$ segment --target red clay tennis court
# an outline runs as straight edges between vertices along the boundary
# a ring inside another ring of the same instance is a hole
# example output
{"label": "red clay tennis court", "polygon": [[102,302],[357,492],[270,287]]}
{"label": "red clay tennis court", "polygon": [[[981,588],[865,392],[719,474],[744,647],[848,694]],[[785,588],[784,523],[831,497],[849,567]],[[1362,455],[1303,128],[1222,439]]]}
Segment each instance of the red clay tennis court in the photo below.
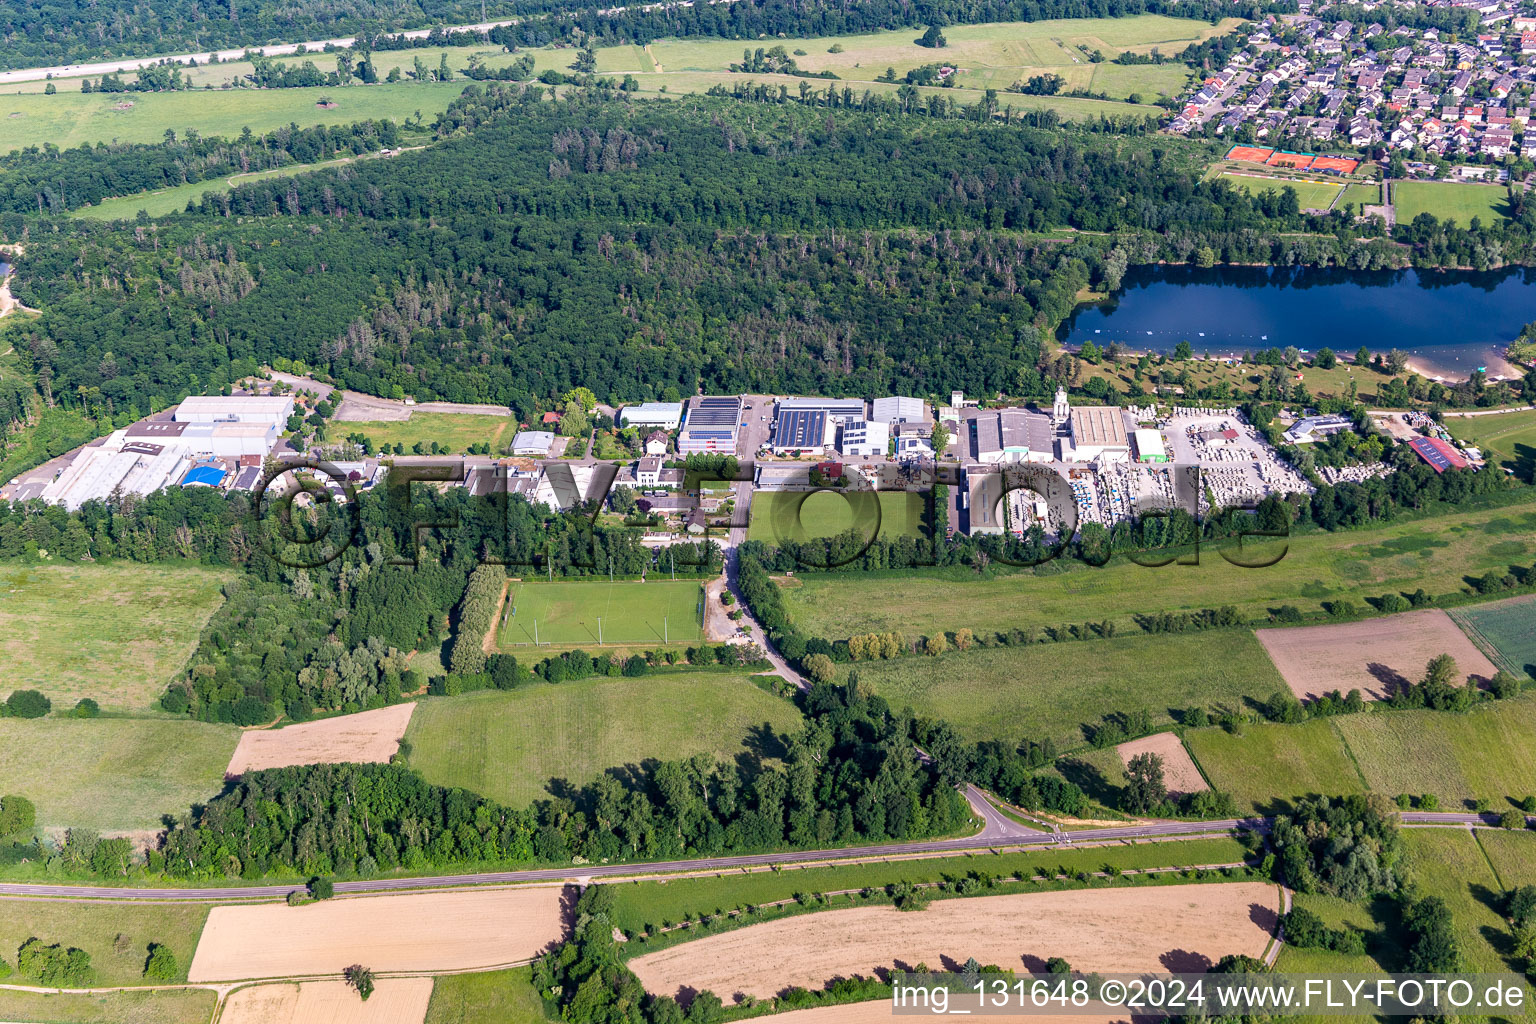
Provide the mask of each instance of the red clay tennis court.
{"label": "red clay tennis court", "polygon": [[1310,167],[1315,159],[1313,155],[1309,154],[1280,151],[1276,151],[1264,162],[1270,166],[1304,169]]}
{"label": "red clay tennis court", "polygon": [[1231,147],[1225,159],[1257,163],[1265,163],[1274,151],[1270,149],[1239,145]]}
{"label": "red clay tennis court", "polygon": [[1330,170],[1345,174],[1353,173],[1359,165],[1359,160],[1336,157],[1320,156],[1313,159],[1311,168],[1315,170]]}

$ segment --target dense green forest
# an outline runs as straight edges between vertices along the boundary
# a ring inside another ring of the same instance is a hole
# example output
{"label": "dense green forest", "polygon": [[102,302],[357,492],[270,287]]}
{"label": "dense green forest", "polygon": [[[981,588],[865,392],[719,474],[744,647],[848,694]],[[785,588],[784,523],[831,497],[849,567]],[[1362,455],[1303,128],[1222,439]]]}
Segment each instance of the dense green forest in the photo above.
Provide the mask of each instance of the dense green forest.
{"label": "dense green forest", "polygon": [[371,875],[385,870],[532,861],[567,862],[578,856],[589,862],[716,855],[793,846],[926,838],[954,833],[970,820],[970,810],[954,788],[915,757],[907,738],[909,723],[881,698],[847,687],[818,686],[803,698],[807,722],[798,734],[765,738],[777,764],[750,757],[728,764],[701,755],[686,761],[652,764],[621,781],[620,771],[523,810],[507,808],[466,791],[429,785],[416,773],[398,764],[323,765],[252,772],[168,832],[161,859],[150,867],[188,878],[255,877],[270,873]]}
{"label": "dense green forest", "polygon": [[[553,102],[537,88],[475,84],[438,125],[443,142],[425,151],[286,179],[261,180],[204,200],[196,212],[124,230],[117,225],[0,217],[0,235],[28,243],[14,287],[22,300],[45,311],[15,339],[25,367],[61,403],[105,410],[158,408],[279,357],[300,360],[361,391],[510,404],[522,414],[580,384],[610,402],[711,390],[870,394],[889,390],[1015,392],[1036,370],[1048,332],[1068,314],[1081,287],[1103,281],[1107,254],[1133,262],[1194,259],[1206,248],[1231,261],[1386,265],[1404,255],[1384,240],[1295,233],[1308,226],[1291,193],[1254,197],[1199,178],[1204,148],[1175,141],[859,110],[860,98],[833,93],[826,103],[630,102],[580,90]],[[1031,235],[1065,228],[1080,232],[1067,238]]]}
{"label": "dense green forest", "polygon": [[333,0],[327,3],[295,5],[261,0],[165,0],[150,6],[128,0],[3,0],[0,4],[0,69],[76,63],[104,58],[178,53],[361,35],[379,49],[392,45],[386,34],[399,29],[479,23],[482,19],[518,19],[520,23],[494,31],[495,41],[535,46],[570,38],[644,42],[665,36],[710,36],[745,39],[776,35],[829,35],[912,26],[931,21],[939,24],[1116,16],[1153,12],[1188,18],[1250,17],[1267,10],[1295,10],[1295,1],[1219,3],[1214,0],[1076,0],[937,0],[919,7],[896,0],[868,0],[855,6],[825,1],[741,0],[730,3],[685,5],[669,3],[628,7],[589,0]]}

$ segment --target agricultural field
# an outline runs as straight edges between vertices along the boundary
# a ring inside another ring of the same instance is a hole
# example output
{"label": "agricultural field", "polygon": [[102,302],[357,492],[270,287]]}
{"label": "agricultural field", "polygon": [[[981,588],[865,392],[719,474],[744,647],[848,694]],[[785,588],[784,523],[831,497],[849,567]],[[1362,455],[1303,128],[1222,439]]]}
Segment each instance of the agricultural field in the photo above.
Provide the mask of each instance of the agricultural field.
{"label": "agricultural field", "polygon": [[503,607],[504,620],[496,636],[501,649],[515,654],[536,642],[542,647],[597,647],[601,645],[650,645],[695,643],[702,639],[701,608],[702,585],[696,580],[659,580],[644,581],[590,582],[513,582]]}
{"label": "agricultural field", "polygon": [[1120,744],[1116,748],[1123,765],[1127,766],[1134,757],[1144,753],[1149,753],[1162,758],[1167,788],[1171,795],[1182,795],[1210,789],[1179,736],[1171,732],[1162,732]]}
{"label": "agricultural field", "polygon": [[1448,417],[1446,422],[1453,435],[1465,444],[1481,448],[1489,462],[1499,465],[1528,480],[1536,474],[1536,410],[1519,410],[1490,415]]}
{"label": "agricultural field", "polygon": [[346,982],[340,980],[254,986],[236,990],[230,997],[219,1019],[220,1024],[308,1024],[322,1021],[326,1024],[422,1024],[433,989],[433,978],[381,978],[376,981],[374,991],[365,1003]]}
{"label": "agricultural field", "polygon": [[1505,186],[1447,182],[1403,182],[1393,182],[1392,193],[1396,217],[1399,223],[1408,224],[1421,213],[1429,213],[1442,221],[1453,220],[1465,228],[1475,216],[1488,225],[1507,217],[1508,196]]}
{"label": "agricultural field", "polygon": [[742,675],[705,672],[656,675],[636,678],[597,678],[421,701],[406,736],[412,766],[433,783],[464,788],[515,807],[548,797],[554,780],[580,786],[610,768],[637,764],[646,759],[678,759],[705,752],[724,759],[754,751],[766,757],[776,756],[778,745],[772,734],[798,729],[802,718],[794,706],[761,690]]}
{"label": "agricultural field", "polygon": [[1310,721],[1299,725],[1262,725],[1245,727],[1237,736],[1213,728],[1188,731],[1186,741],[1213,786],[1233,795],[1240,807],[1265,810],[1294,797],[1313,794],[1342,795],[1369,789],[1387,796],[1433,794],[1444,809],[1458,810],[1478,799],[1490,799],[1495,810],[1503,810],[1536,791],[1536,756],[1527,740],[1536,726],[1536,701],[1521,699],[1481,706],[1466,714],[1425,711],[1378,711]]}
{"label": "agricultural field", "polygon": [[139,565],[11,565],[0,567],[0,664],[6,666],[4,688],[36,688],[51,698],[57,710],[66,710],[83,697],[93,697],[104,709],[144,710],[160,697],[170,679],[184,666],[209,618],[222,601],[221,588],[228,574],[203,569]]}
{"label": "agricultural field", "polygon": [[1285,685],[1250,632],[1224,632],[1220,634],[1136,635],[1108,639],[953,652],[934,658],[911,657],[858,664],[859,677],[898,709],[911,706],[918,714],[948,719],[968,740],[997,739],[1012,741],[1051,738],[1065,751],[1083,745],[1082,723],[1097,723],[1102,715],[1147,709],[1158,726],[1172,723],[1171,711],[1195,705],[1241,705],[1245,699],[1262,700]]}
{"label": "agricultural field", "polygon": [[393,756],[417,706],[413,701],[383,708],[275,729],[244,731],[226,770],[228,776],[238,776],[248,771],[295,765],[330,763],[385,763]]}
{"label": "agricultural field", "polygon": [[[805,540],[834,536],[855,528],[855,506],[834,491],[820,491],[807,493],[757,491],[753,497],[747,538],[775,545],[782,540]],[[919,537],[923,535],[924,499],[922,495],[902,491],[876,492],[880,516],[878,536],[889,540],[900,536]],[[869,526],[861,522],[858,526],[862,536],[868,536]],[[868,493],[854,500],[867,503]]]}
{"label": "agricultural field", "polygon": [[490,443],[492,452],[499,454],[517,431],[517,423],[513,417],[471,414],[413,412],[409,419],[397,421],[348,421],[338,423],[333,429],[342,437],[360,433],[376,446],[403,444],[408,452],[418,442],[428,445],[435,441],[450,452],[463,453],[473,444]]}
{"label": "agricultural field", "polygon": [[1278,918],[1279,889],[1266,882],[1237,883],[1020,894],[940,901],[918,914],[883,906],[833,910],[776,920],[702,938],[631,959],[628,964],[650,993],[670,994],[689,989],[767,997],[792,985],[818,990],[834,977],[866,976],[894,962],[939,964],[947,959],[962,963],[969,957],[1015,970],[1038,966],[1054,955],[1065,958],[1079,970],[1112,972],[1168,969],[1169,957],[1176,954],[1180,969],[1198,970],[1231,953],[1262,956]]}
{"label": "agricultural field", "polygon": [[[1516,969],[1516,964],[1497,951],[1495,943],[1508,948],[1510,927],[1495,908],[1505,889],[1490,867],[1476,835],[1469,831],[1444,829],[1404,830],[1405,866],[1419,881],[1425,892],[1442,898],[1450,911],[1461,951],[1464,970],[1471,972],[1495,972]],[[1521,880],[1505,880],[1505,885],[1536,882],[1529,876]]]}
{"label": "agricultural field", "polygon": [[423,1024],[546,1024],[547,1019],[541,1001],[532,986],[530,968],[521,967],[501,971],[447,975],[436,978]]}
{"label": "agricultural field", "polygon": [[1522,505],[1433,517],[1377,529],[1305,534],[1292,539],[1284,559],[1264,569],[1240,568],[1225,561],[1211,544],[1202,548],[1199,565],[1149,569],[1118,558],[1102,569],[1063,559],[1033,570],[987,578],[920,570],[907,575],[801,574],[782,588],[785,604],[802,632],[836,639],[860,632],[902,631],[910,635],[969,628],[979,631],[1113,619],[1122,630],[1136,629],[1135,614],[1187,611],[1231,605],[1248,618],[1261,618],[1280,605],[1291,604],[1306,612],[1319,612],[1325,601],[1348,599],[1362,606],[1366,598],[1422,588],[1435,595],[1465,591],[1465,577],[1528,562],[1536,546],[1536,505]]}
{"label": "agricultural field", "polygon": [[[194,903],[161,903],[139,902],[131,904],[74,900],[26,899],[0,899],[0,957],[14,968],[16,949],[34,936],[47,943],[79,948],[90,954],[98,987],[145,984],[142,975],[151,942],[168,945],[182,971],[176,980],[183,980],[210,909]],[[14,976],[9,981],[26,983],[24,977]]]}
{"label": "agricultural field", "polygon": [[39,827],[81,827],[111,831],[159,829],[163,815],[179,813],[218,794],[239,734],[234,727],[170,719],[76,719],[48,718],[34,720],[0,719],[0,775],[4,791],[23,795],[35,803]]}
{"label": "agricultural field", "polygon": [[280,903],[215,907],[210,913],[189,972],[190,980],[200,982],[340,973],[349,964],[362,963],[379,972],[426,972],[499,967],[534,957],[564,936],[563,890],[559,885],[345,898],[292,907]]}
{"label": "agricultural field", "polygon": [[978,872],[997,876],[1019,872],[1053,878],[1061,871],[1101,871],[1109,865],[1124,871],[1145,869],[1236,864],[1245,861],[1246,851],[1234,837],[1219,837],[1107,847],[942,857],[827,866],[797,867],[714,876],[615,884],[614,925],[631,933],[705,914],[791,899],[800,892],[830,893],[881,887],[904,881],[937,881]]}
{"label": "agricultural field", "polygon": [[1425,609],[1379,617],[1358,622],[1329,625],[1257,630],[1256,635],[1294,694],[1303,699],[1321,696],[1335,690],[1346,693],[1358,687],[1367,698],[1383,699],[1422,679],[1429,661],[1442,653],[1454,656],[1458,667],[1458,684],[1469,676],[1487,684],[1498,670],[1443,609]]}
{"label": "agricultural field", "polygon": [[[419,110],[428,123],[462,93],[468,81],[443,83],[403,83],[343,89],[309,88],[258,90],[252,89],[121,94],[82,93],[64,90],[53,96],[34,93],[0,95],[0,153],[49,141],[63,149],[101,142],[158,143],[168,128],[181,134],[190,129],[206,136],[238,137],[246,126],[258,135],[296,122],[302,126],[350,124],[360,120],[388,118],[403,123]],[[317,105],[322,96],[329,96],[336,105],[328,109]]]}
{"label": "agricultural field", "polygon": [[1269,191],[1278,193],[1289,187],[1296,191],[1300,209],[1329,209],[1344,188],[1340,183],[1305,179],[1278,178],[1248,173],[1225,172],[1219,175],[1221,180],[1248,193],[1256,195]]}
{"label": "agricultural field", "polygon": [[0,989],[0,1016],[8,1020],[32,1022],[36,1024],[208,1024],[216,1007],[217,995],[212,990],[189,989],[166,989],[151,991],[119,991],[90,994],[58,993],[46,994]]}
{"label": "agricultural field", "polygon": [[1536,677],[1536,597],[1528,596],[1458,609],[1451,616],[1490,657],[1496,664],[1518,677],[1523,673]]}
{"label": "agricultural field", "polygon": [[1511,831],[1496,829],[1481,829],[1474,833],[1492,869],[1499,879],[1500,887],[1506,890],[1529,884],[1536,884],[1536,837],[1529,830]]}

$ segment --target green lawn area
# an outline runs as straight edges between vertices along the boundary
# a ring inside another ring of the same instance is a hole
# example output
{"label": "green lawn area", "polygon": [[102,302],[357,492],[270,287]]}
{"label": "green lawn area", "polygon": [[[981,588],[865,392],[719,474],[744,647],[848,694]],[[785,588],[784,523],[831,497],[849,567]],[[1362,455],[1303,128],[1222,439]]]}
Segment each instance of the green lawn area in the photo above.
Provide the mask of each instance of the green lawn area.
{"label": "green lawn area", "polygon": [[1513,471],[1519,477],[1529,480],[1536,476],[1536,410],[1519,410],[1491,415],[1447,417],[1445,422],[1455,437],[1464,443],[1484,449],[1484,454],[1488,461]]}
{"label": "green lawn area", "polygon": [[[208,913],[208,906],[192,903],[118,903],[81,900],[0,899],[0,957],[15,969],[17,947],[34,936],[47,943],[79,948],[90,954],[97,987],[145,984],[142,974],[150,942],[168,945],[180,966],[176,980],[184,980]],[[10,982],[28,983],[24,976],[13,975]]]}
{"label": "green lawn area", "polygon": [[1463,959],[1463,969],[1472,972],[1495,972],[1515,969],[1514,962],[1508,961],[1498,948],[1509,949],[1509,926],[1489,903],[1499,901],[1504,892],[1474,834],[1468,831],[1444,829],[1404,829],[1405,865],[1417,878],[1425,893],[1440,896],[1451,912]]}
{"label": "green lawn area", "polygon": [[104,718],[89,720],[47,718],[34,720],[0,719],[0,791],[25,796],[36,805],[39,826],[78,826],[104,830],[158,829],[163,815],[181,813],[217,794],[238,739],[237,729],[177,719],[132,719]]}
{"label": "green lawn area", "polygon": [[95,565],[22,565],[14,563],[0,566],[0,665],[6,666],[2,688],[36,688],[50,697],[58,711],[89,695],[105,708],[144,709],[159,698],[169,680],[183,667],[207,621],[222,601],[221,587],[229,574],[205,569],[121,564]]}
{"label": "green lawn area", "polygon": [[[387,118],[402,123],[419,109],[427,123],[463,92],[468,80],[441,83],[396,83],[343,89],[313,88],[263,90],[248,89],[120,94],[83,94],[66,87],[53,97],[35,93],[0,95],[0,152],[50,142],[64,149],[95,142],[154,143],[162,141],[167,128],[181,134],[191,128],[206,136],[238,137],[246,126],[259,134],[294,123],[307,127],[318,124],[349,124],[361,120]],[[337,106],[327,110],[316,105],[321,96],[330,96]]]}
{"label": "green lawn area", "polygon": [[0,989],[0,1016],[8,1020],[31,1022],[35,1024],[208,1024],[216,1004],[216,995],[212,990],[188,989],[145,992],[112,992],[96,994],[42,994]]}
{"label": "green lawn area", "polygon": [[1198,704],[1240,705],[1245,697],[1261,700],[1285,686],[1256,639],[1247,631],[1225,631],[1218,634],[1128,636],[1109,639],[951,652],[936,658],[915,656],[857,665],[860,681],[871,684],[896,710],[910,705],[918,714],[947,719],[969,740],[998,739],[1013,741],[1052,738],[1063,751],[1083,745],[1082,723],[1097,723],[1104,714],[1146,709],[1157,724],[1172,723],[1170,711]]}
{"label": "green lawn area", "polygon": [[1271,608],[1290,603],[1307,612],[1320,611],[1323,602],[1347,597],[1359,604],[1390,591],[1426,590],[1437,595],[1465,590],[1464,577],[1529,561],[1536,544],[1536,503],[1496,509],[1434,517],[1378,529],[1308,534],[1292,539],[1284,559],[1262,569],[1241,568],[1225,561],[1211,545],[1202,548],[1199,565],[1146,568],[1118,558],[1101,569],[1063,558],[1034,570],[987,578],[918,570],[909,575],[801,574],[784,587],[784,600],[798,627],[805,633],[835,639],[862,632],[902,631],[910,636],[969,627],[979,632],[1113,619],[1123,631],[1135,630],[1136,613],[1179,612],[1233,604],[1247,618],[1263,618]]}
{"label": "green lawn area", "polygon": [[1356,184],[1347,185],[1338,203],[1339,208],[1351,203],[1355,205],[1357,214],[1361,211],[1361,207],[1368,205],[1381,205],[1381,188],[1379,184],[1368,185]]}
{"label": "green lawn area", "polygon": [[1268,191],[1280,192],[1288,186],[1296,191],[1299,205],[1302,209],[1328,209],[1343,187],[1338,184],[1256,176],[1249,174],[1223,173],[1221,179],[1231,185],[1255,195]]}
{"label": "green lawn area", "polygon": [[890,539],[900,536],[922,536],[924,501],[923,495],[901,491],[861,492],[851,495],[851,501],[835,491],[797,492],[776,492],[758,491],[753,495],[748,538],[774,544],[782,539],[805,540],[838,535],[855,527],[856,517],[861,537],[871,533],[873,507],[879,505],[879,536]]}
{"label": "green lawn area", "polygon": [[1237,736],[1214,727],[1186,731],[1185,743],[1215,788],[1231,795],[1243,812],[1265,812],[1296,797],[1315,795],[1346,795],[1362,792],[1365,787],[1330,719],[1320,719],[1293,726],[1268,724],[1246,726]]}
{"label": "green lawn area", "polygon": [[[1394,937],[1382,927],[1373,915],[1371,906],[1313,893],[1296,893],[1292,905],[1315,913],[1330,928],[1340,929],[1347,926],[1365,933],[1367,953],[1358,955],[1349,955],[1325,950],[1303,949],[1290,945],[1282,947],[1276,967],[1277,972],[1302,974],[1385,973],[1388,965],[1399,963],[1400,948]],[[1375,904],[1382,910],[1389,910],[1383,898]]]}
{"label": "green lawn area", "polygon": [[1536,835],[1529,830],[1511,831],[1496,829],[1478,829],[1476,836],[1503,889],[1507,890],[1529,884],[1536,884]]}
{"label": "green lawn area", "polygon": [[344,437],[357,433],[364,434],[375,446],[404,444],[409,452],[418,441],[430,445],[434,440],[454,453],[464,453],[471,444],[490,442],[492,451],[499,454],[517,431],[517,423],[512,417],[491,415],[413,412],[407,421],[338,421],[331,426],[333,436]]}
{"label": "green lawn area", "polygon": [[695,580],[658,580],[645,581],[585,582],[513,582],[503,612],[507,618],[497,637],[501,649],[514,652],[537,641],[541,645],[598,647],[600,632],[603,645],[632,645],[694,643],[703,637],[700,619],[701,585]]}
{"label": "green lawn area", "polygon": [[541,1000],[531,985],[531,968],[522,967],[505,970],[441,976],[435,979],[431,998],[423,1024],[544,1024],[547,1020]]}
{"label": "green lawn area", "polygon": [[1486,225],[1507,216],[1507,191],[1504,186],[1449,182],[1395,182],[1391,188],[1398,223],[1408,224],[1421,213],[1430,213],[1442,221],[1453,219],[1463,227],[1469,226],[1472,219],[1478,216]]}
{"label": "green lawn area", "polygon": [[667,674],[636,678],[602,678],[420,701],[405,737],[411,746],[410,763],[431,782],[465,788],[516,807],[547,796],[551,779],[578,785],[591,781],[609,768],[639,764],[648,759],[672,760],[704,753],[727,759],[753,750],[766,757],[778,756],[778,742],[768,734],[798,730],[802,718],[793,705],[760,689],[742,675],[708,672]]}
{"label": "green lawn area", "polygon": [[877,888],[900,881],[937,881],[976,872],[997,876],[1022,871],[1052,877],[1059,871],[1098,871],[1111,864],[1123,870],[1236,863],[1246,860],[1242,846],[1231,837],[1098,848],[1088,848],[952,857],[736,873],[718,876],[615,884],[615,925],[632,933],[666,921],[676,922],[697,915],[793,898],[798,893],[827,893],[868,887]]}
{"label": "green lawn area", "polygon": [[1458,810],[1483,797],[1498,811],[1536,791],[1536,754],[1528,741],[1536,722],[1536,700],[1526,698],[1481,706],[1466,714],[1425,711],[1375,711],[1292,725],[1248,725],[1239,736],[1213,728],[1186,732],[1186,742],[1214,786],[1232,794],[1243,809],[1267,810],[1296,797],[1313,794],[1341,795],[1369,789],[1392,798],[1402,793],[1436,795],[1443,809]]}

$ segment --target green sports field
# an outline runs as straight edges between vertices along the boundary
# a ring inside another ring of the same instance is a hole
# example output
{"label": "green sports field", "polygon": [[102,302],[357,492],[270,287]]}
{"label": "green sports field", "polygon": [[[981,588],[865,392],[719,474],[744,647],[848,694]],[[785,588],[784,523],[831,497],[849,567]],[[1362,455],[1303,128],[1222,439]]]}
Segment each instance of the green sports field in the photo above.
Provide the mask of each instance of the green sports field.
{"label": "green sports field", "polygon": [[102,830],[130,830],[160,828],[163,815],[181,813],[219,793],[225,771],[238,739],[238,729],[177,719],[75,719],[47,718],[34,720],[0,719],[0,791],[25,796],[36,805],[38,826],[78,826]]}
{"label": "green sports field", "polygon": [[1392,798],[1402,793],[1436,795],[1443,809],[1458,810],[1479,799],[1488,799],[1498,811],[1536,792],[1536,754],[1528,740],[1536,726],[1536,700],[1524,698],[1480,706],[1465,715],[1426,711],[1375,711],[1298,724],[1246,726],[1238,736],[1214,728],[1186,732],[1187,744],[1215,787],[1231,793],[1244,809],[1264,810],[1296,797],[1314,794],[1341,795],[1368,789]]}
{"label": "green sports field", "polygon": [[1446,422],[1453,435],[1463,443],[1482,448],[1489,463],[1496,463],[1528,481],[1536,476],[1536,411],[1521,410],[1490,415],[1447,417]]}
{"label": "green sports field", "polygon": [[69,708],[82,697],[92,697],[104,708],[143,709],[159,698],[170,679],[183,667],[208,619],[222,601],[221,587],[229,574],[204,569],[122,564],[102,565],[23,565],[0,566],[0,663],[5,669],[0,689],[35,688],[49,696],[58,711]]}
{"label": "green sports field", "polygon": [[1240,706],[1244,698],[1262,700],[1285,685],[1254,636],[1243,630],[1207,634],[1122,636],[1108,639],[952,652],[938,657],[908,657],[887,661],[858,663],[857,673],[896,709],[911,706],[918,714],[947,719],[968,739],[1053,739],[1063,751],[1084,745],[1081,727],[1111,713],[1146,709],[1157,724],[1172,723],[1171,711],[1195,704]]}
{"label": "green sports field", "polygon": [[1507,217],[1507,190],[1505,186],[1449,182],[1396,182],[1391,187],[1397,223],[1408,224],[1421,213],[1430,213],[1441,221],[1454,220],[1463,227],[1469,226],[1472,219],[1477,216],[1487,225]]}
{"label": "green sports field", "polygon": [[74,900],[4,899],[0,901],[0,957],[15,968],[15,950],[29,938],[36,937],[47,943],[80,948],[90,954],[98,986],[143,984],[142,973],[150,943],[163,943],[171,949],[181,970],[175,980],[184,980],[208,913],[208,906],[190,903],[161,903],[141,902],[126,904]]}
{"label": "green sports field", "polygon": [[490,443],[492,451],[499,454],[515,433],[518,426],[513,418],[505,416],[447,413],[428,413],[414,412],[407,421],[338,421],[331,426],[332,436],[343,437],[356,433],[364,434],[376,445],[403,443],[408,451],[418,442],[429,444],[434,441],[456,453],[465,452],[471,444]]}
{"label": "green sports field", "polygon": [[851,501],[835,491],[799,492],[775,492],[759,491],[753,495],[748,538],[774,544],[782,539],[803,540],[834,536],[856,527],[856,518],[862,535],[867,536],[870,511],[877,502],[879,511],[879,536],[888,540],[900,536],[918,537],[922,535],[924,500],[922,495],[906,492],[862,492],[850,496]]}
{"label": "green sports field", "polygon": [[1280,192],[1288,186],[1296,191],[1299,206],[1303,209],[1328,209],[1341,192],[1343,185],[1331,183],[1295,180],[1245,174],[1223,173],[1220,178],[1229,184],[1246,192],[1257,195],[1267,191]]}
{"label": "green sports field", "polygon": [[1451,613],[1453,618],[1498,666],[1518,676],[1523,673],[1536,677],[1536,597],[1529,596],[1459,609]]}
{"label": "green sports field", "polygon": [[1291,541],[1286,556],[1273,566],[1255,569],[1228,564],[1210,545],[1202,549],[1199,565],[1147,568],[1119,559],[1100,569],[1064,558],[1038,569],[984,579],[969,572],[955,576],[936,570],[917,570],[908,575],[800,574],[782,586],[785,603],[801,632],[836,639],[863,632],[903,631],[910,635],[965,628],[981,631],[1113,619],[1122,631],[1138,630],[1133,616],[1139,613],[1177,612],[1232,605],[1247,618],[1264,618],[1270,609],[1289,603],[1308,613],[1320,610],[1324,602],[1345,598],[1363,607],[1365,598],[1422,587],[1434,595],[1463,592],[1467,576],[1528,562],[1536,546],[1536,502],[1489,510],[1434,517],[1378,529],[1307,534]]}
{"label": "green sports field", "polygon": [[696,581],[663,579],[651,581],[583,582],[513,582],[503,611],[505,621],[497,637],[500,648],[514,652],[535,643],[557,647],[613,645],[630,646],[636,645],[692,643],[702,639],[701,608],[702,586]]}
{"label": "green sports field", "polygon": [[706,753],[725,759],[755,750],[765,756],[776,756],[779,744],[765,734],[798,730],[802,718],[793,705],[758,688],[745,675],[701,672],[664,674],[637,678],[595,678],[558,684],[538,684],[504,692],[487,692],[419,702],[407,732],[411,764],[431,782],[465,788],[516,807],[548,796],[552,779],[580,786],[611,768],[638,764],[649,759],[671,760]]}

